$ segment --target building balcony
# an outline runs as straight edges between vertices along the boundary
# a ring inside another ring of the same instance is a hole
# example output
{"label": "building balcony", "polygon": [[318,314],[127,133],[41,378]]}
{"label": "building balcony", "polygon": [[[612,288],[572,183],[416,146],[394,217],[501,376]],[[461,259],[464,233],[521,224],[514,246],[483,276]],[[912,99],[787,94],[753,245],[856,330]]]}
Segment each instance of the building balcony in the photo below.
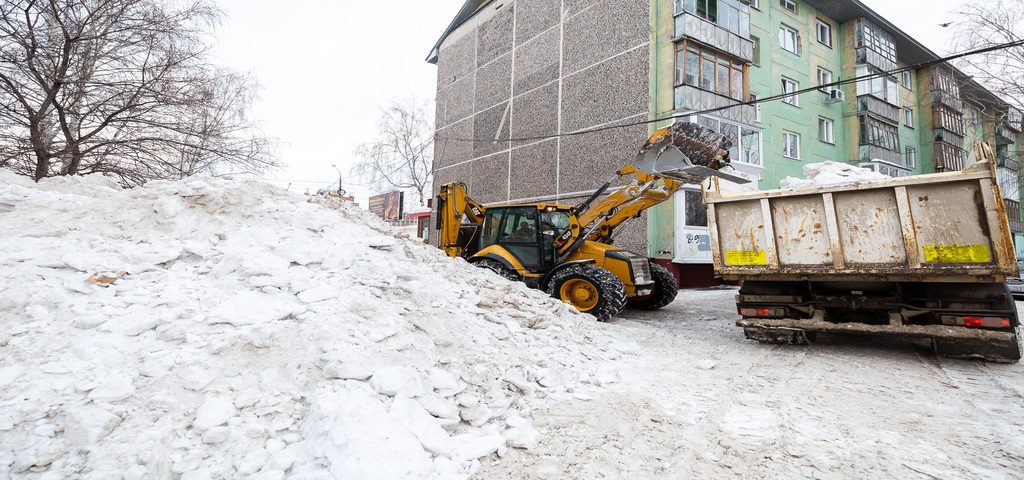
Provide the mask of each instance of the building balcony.
{"label": "building balcony", "polygon": [[858,112],[863,113],[870,113],[882,119],[887,120],[894,124],[898,124],[900,120],[900,109],[897,107],[877,98],[872,95],[862,95],[857,97]]}
{"label": "building balcony", "polygon": [[743,124],[750,125],[756,121],[756,110],[754,106],[750,105],[736,106],[741,103],[735,99],[704,90],[690,85],[681,85],[674,88],[674,101],[675,109],[682,113],[734,106],[736,108],[729,108],[715,113],[715,115]]}
{"label": "building balcony", "polygon": [[749,39],[749,20],[747,20],[745,30],[722,26],[720,16],[718,23],[710,21],[687,11],[683,11],[674,18],[674,39],[690,38],[741,59],[747,63],[752,63],[754,59],[754,46],[753,41]]}
{"label": "building balcony", "polygon": [[884,71],[890,71],[894,70],[898,67],[896,63],[873,50],[865,47],[856,49],[856,63],[859,65],[870,65]]}
{"label": "building balcony", "polygon": [[1015,158],[1008,156],[1003,156],[998,158],[997,159],[997,166],[1009,169],[1013,171],[1019,171],[1019,161]]}
{"label": "building balcony", "polygon": [[1020,203],[1017,201],[1009,199],[1004,199],[1004,204],[1010,227],[1013,232],[1018,233],[1024,231],[1024,225],[1022,225]]}
{"label": "building balcony", "polygon": [[902,157],[900,152],[895,151],[885,148],[873,145],[859,145],[859,158],[862,163],[876,163],[880,161],[886,162],[893,165],[898,165],[902,163]]}
{"label": "building balcony", "polygon": [[1012,144],[1016,142],[1016,132],[1007,127],[1005,123],[1000,123],[995,126],[996,143],[999,145]]}
{"label": "building balcony", "polygon": [[873,161],[869,162],[861,162],[858,166],[892,177],[901,177],[910,175],[911,171],[909,168],[899,165],[884,161]]}
{"label": "building balcony", "polygon": [[936,169],[937,172],[958,171],[963,170],[964,167],[965,155],[963,148],[944,142],[936,142],[934,145],[934,154]]}
{"label": "building balcony", "polygon": [[964,136],[951,130],[941,127],[936,127],[933,131],[933,139],[937,142],[946,143],[958,148],[963,149],[964,147]]}
{"label": "building balcony", "polygon": [[931,99],[933,106],[945,106],[957,112],[963,112],[963,104],[961,99],[946,91],[939,90],[931,91]]}

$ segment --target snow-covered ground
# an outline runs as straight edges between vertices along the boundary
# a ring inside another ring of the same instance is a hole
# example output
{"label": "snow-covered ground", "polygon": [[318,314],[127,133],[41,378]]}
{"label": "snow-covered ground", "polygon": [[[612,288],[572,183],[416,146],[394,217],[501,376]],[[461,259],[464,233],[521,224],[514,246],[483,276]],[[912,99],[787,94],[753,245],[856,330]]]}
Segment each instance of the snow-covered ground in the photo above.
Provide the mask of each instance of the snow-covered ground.
{"label": "snow-covered ground", "polygon": [[[264,184],[214,181],[157,182],[126,192],[102,177],[46,180],[38,185],[0,172],[0,437],[0,478],[281,478],[463,478],[478,469],[480,457],[535,445],[538,435],[526,419],[537,406],[599,390],[608,370],[636,350],[585,316],[539,292],[443,255],[439,250],[395,232],[368,213],[341,203],[318,205]],[[116,279],[107,287],[86,282],[95,274]]]}
{"label": "snow-covered ground", "polygon": [[[1020,478],[1024,459],[1024,367],[940,359],[913,343],[870,338],[824,337],[810,347],[766,346],[745,340],[734,322],[733,289],[688,290],[661,312],[630,312],[601,325],[536,291],[506,281],[395,232],[365,212],[336,203],[317,205],[263,184],[211,181],[161,182],[124,192],[102,178],[56,179],[37,184],[0,174],[0,478],[297,478],[726,478]],[[116,278],[108,287],[85,282],[94,273]]]}
{"label": "snow-covered ground", "polygon": [[923,344],[870,337],[823,336],[812,346],[770,346],[746,340],[735,324],[734,290],[684,290],[673,304],[658,312],[628,312],[610,324],[642,345],[639,356],[623,361],[622,382],[611,391],[587,400],[572,399],[534,412],[535,425],[541,433],[541,444],[526,455],[516,453],[482,470],[480,478],[594,479],[599,478],[1022,478],[1024,460],[1024,364],[1005,365],[937,358]]}

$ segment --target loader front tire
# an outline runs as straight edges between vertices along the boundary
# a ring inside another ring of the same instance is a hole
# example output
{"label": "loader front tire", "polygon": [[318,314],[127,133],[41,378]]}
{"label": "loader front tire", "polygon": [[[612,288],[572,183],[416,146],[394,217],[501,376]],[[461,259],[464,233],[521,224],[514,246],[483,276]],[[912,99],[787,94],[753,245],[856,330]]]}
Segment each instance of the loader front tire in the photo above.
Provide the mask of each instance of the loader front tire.
{"label": "loader front tire", "polygon": [[581,312],[593,315],[599,321],[606,321],[618,314],[625,306],[627,302],[624,285],[614,274],[602,268],[584,264],[577,264],[564,268],[553,275],[549,280],[548,292],[552,297],[557,298],[572,306]]}
{"label": "loader front tire", "polygon": [[650,266],[653,279],[655,282],[652,293],[647,296],[634,298],[629,300],[628,306],[632,308],[647,310],[656,310],[664,307],[674,301],[679,289],[678,284],[670,271],[666,268],[658,264],[652,262]]}
{"label": "loader front tire", "polygon": [[482,259],[472,263],[475,266],[489,270],[506,279],[512,281],[520,281],[521,279],[518,273],[495,260],[487,259]]}

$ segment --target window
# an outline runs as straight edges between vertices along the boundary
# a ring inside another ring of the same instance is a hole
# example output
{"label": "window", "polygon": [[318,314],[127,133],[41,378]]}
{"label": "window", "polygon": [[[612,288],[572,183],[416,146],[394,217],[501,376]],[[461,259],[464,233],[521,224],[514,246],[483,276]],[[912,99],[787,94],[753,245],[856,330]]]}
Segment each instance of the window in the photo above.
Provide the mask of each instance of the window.
{"label": "window", "polygon": [[[760,103],[754,104],[755,112],[755,122],[762,122],[762,111]],[[759,97],[755,94],[750,92],[749,97],[750,101],[756,101]]]}
{"label": "window", "polygon": [[760,65],[760,55],[761,51],[760,46],[760,42],[759,38],[755,36],[751,36],[750,38],[753,43],[753,65]]}
{"label": "window", "polygon": [[866,79],[858,81],[857,86],[857,96],[871,95],[892,105],[900,106],[899,89],[898,83],[895,77],[886,75],[882,75],[882,71],[876,68],[865,65],[861,65],[857,67],[856,73],[857,77],[874,76],[873,78]]}
{"label": "window", "polygon": [[909,90],[913,90],[913,72],[909,70],[902,72],[901,76],[902,80],[902,85]]}
{"label": "window", "polygon": [[[799,90],[799,83],[786,77],[782,77],[781,81],[783,94],[795,92]],[[793,95],[782,98],[782,102],[795,106],[799,106],[799,95]]]}
{"label": "window", "polygon": [[690,85],[741,101],[746,98],[744,88],[745,68],[741,62],[725,55],[687,42],[681,42],[677,44],[676,65],[676,85]]}
{"label": "window", "polygon": [[797,3],[793,0],[780,0],[780,6],[789,11],[794,13],[798,13],[798,8]]}
{"label": "window", "polygon": [[904,163],[907,167],[912,168],[916,168],[917,162],[917,152],[915,148],[907,146],[905,152],[905,156]]}
{"label": "window", "polygon": [[816,30],[817,38],[818,42],[832,48],[832,28],[830,24],[820,19],[816,19]]}
{"label": "window", "polygon": [[800,40],[798,31],[784,25],[780,27],[780,44],[784,50],[800,55]]}
{"label": "window", "polygon": [[938,90],[949,94],[956,98],[960,98],[960,94],[958,86],[952,76],[952,72],[939,68],[934,68],[932,72],[932,90]]}
{"label": "window", "polygon": [[686,12],[710,21],[744,38],[749,37],[750,32],[749,7],[741,0],[675,0],[675,11],[676,15]]}
{"label": "window", "polygon": [[913,109],[904,107],[903,111],[904,123],[905,126],[913,128],[914,126],[914,120]]}
{"label": "window", "polygon": [[760,166],[762,162],[761,147],[761,131],[728,121],[705,116],[696,116],[682,120],[695,122],[727,137],[733,145],[729,150],[730,158],[738,162],[753,165]]}
{"label": "window", "polygon": [[759,0],[751,0],[750,2],[750,6],[756,9],[760,9]]}
{"label": "window", "polygon": [[[817,80],[819,86],[823,85],[827,85],[833,82],[833,75],[831,71],[818,67],[817,70]],[[827,93],[832,87],[827,87],[825,88],[820,88],[820,90]]]}
{"label": "window", "polygon": [[819,117],[818,125],[819,129],[819,140],[826,143],[835,144],[834,131],[834,124],[833,120],[823,117]]}
{"label": "window", "polygon": [[795,159],[800,159],[800,135],[796,133],[783,131],[783,155],[788,158]]}
{"label": "window", "polygon": [[893,62],[896,62],[896,53],[894,40],[891,35],[862,18],[857,20],[855,31],[855,38],[856,48],[867,48],[877,53],[883,57]]}
{"label": "window", "polygon": [[938,120],[938,127],[945,129],[961,137],[965,135],[965,127],[962,115],[945,106],[939,106],[935,108],[933,116]]}
{"label": "window", "polygon": [[867,115],[862,115],[859,117],[860,129],[860,146],[869,145],[878,147],[895,152],[899,152],[899,141],[898,128],[894,125],[886,123]]}
{"label": "window", "polygon": [[688,190],[684,190],[685,220],[685,225],[692,227],[708,227],[708,222],[707,211],[706,211],[700,191]]}

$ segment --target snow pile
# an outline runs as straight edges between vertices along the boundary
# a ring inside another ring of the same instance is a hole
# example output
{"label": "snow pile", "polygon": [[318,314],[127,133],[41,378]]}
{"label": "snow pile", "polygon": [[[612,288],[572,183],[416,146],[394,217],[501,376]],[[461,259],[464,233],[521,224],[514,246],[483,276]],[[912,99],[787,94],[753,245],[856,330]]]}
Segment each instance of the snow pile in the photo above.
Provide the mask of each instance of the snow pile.
{"label": "snow pile", "polygon": [[[0,477],[51,478],[269,478],[463,478],[479,468],[480,457],[535,445],[540,435],[527,420],[532,410],[552,399],[587,396],[606,383],[611,362],[636,349],[603,333],[593,320],[540,293],[448,257],[436,249],[393,232],[369,213],[343,204],[317,205],[265,184],[215,181],[156,182],[127,192],[103,177],[58,178],[36,185],[0,171],[0,397]],[[113,283],[84,281],[96,272]]]}
{"label": "snow pile", "polygon": [[805,179],[800,179],[793,177],[786,177],[780,183],[780,187],[786,189],[800,189],[858,183],[868,181],[888,179],[890,177],[866,168],[839,162],[826,161],[821,163],[806,164],[803,168]]}

